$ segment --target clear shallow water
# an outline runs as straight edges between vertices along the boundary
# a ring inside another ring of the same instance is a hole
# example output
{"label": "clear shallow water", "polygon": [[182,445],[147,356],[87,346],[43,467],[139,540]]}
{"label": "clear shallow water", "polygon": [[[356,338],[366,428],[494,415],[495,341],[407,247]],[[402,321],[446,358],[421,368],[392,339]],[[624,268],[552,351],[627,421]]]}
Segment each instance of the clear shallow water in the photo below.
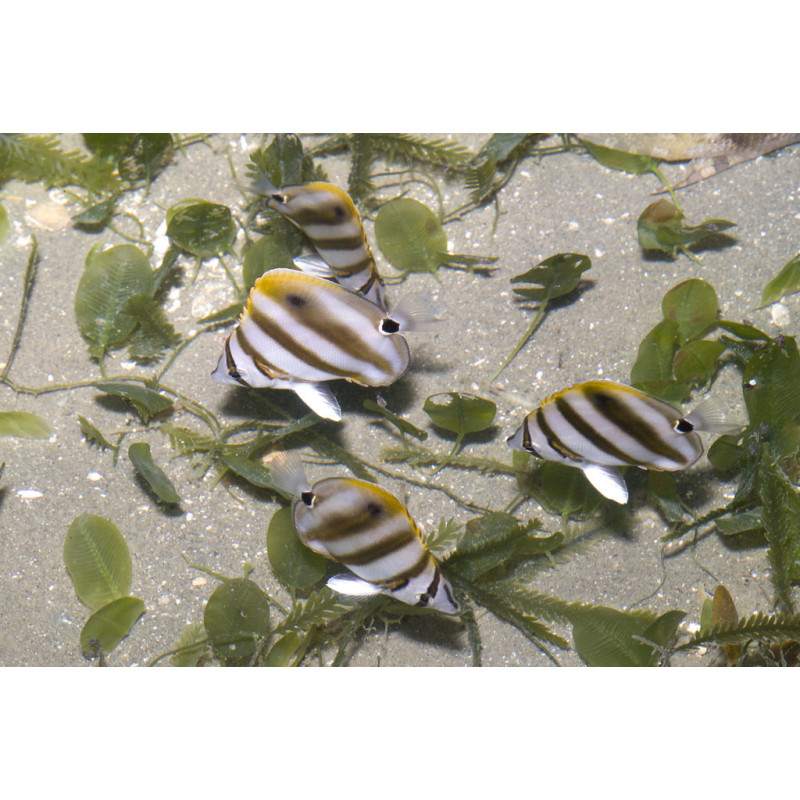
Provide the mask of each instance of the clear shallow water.
{"label": "clear shallow water", "polygon": [[[514,302],[508,279],[557,252],[582,252],[592,257],[591,286],[573,303],[552,309],[533,339],[496,382],[498,410],[494,434],[465,443],[464,454],[509,460],[505,441],[526,411],[558,389],[596,376],[627,382],[640,340],[659,319],[662,294],[681,280],[699,276],[713,285],[728,319],[746,318],[768,331],[797,335],[798,298],[787,297],[780,308],[755,310],[764,285],[799,250],[800,166],[796,147],[734,168],[679,194],[690,221],[719,217],[737,222],[735,246],[703,252],[701,265],[681,256],[673,261],[644,258],[636,240],[636,219],[658,185],[655,178],[608,171],[585,155],[565,154],[522,165],[499,196],[503,213],[492,236],[493,209],[475,212],[446,228],[452,251],[498,256],[496,273],[481,277],[442,268],[439,278],[420,274],[388,290],[392,300],[414,291],[431,297],[446,322],[438,333],[409,336],[413,357],[410,374],[382,393],[394,410],[422,428],[429,424],[420,407],[428,394],[449,390],[487,394],[486,383],[529,323],[531,315]],[[180,514],[166,515],[136,481],[125,458],[118,462],[83,441],[76,417],[86,415],[103,431],[142,428],[136,417],[98,403],[93,388],[29,398],[1,389],[2,408],[35,411],[54,427],[51,441],[2,440],[3,479],[0,602],[0,663],[7,665],[81,665],[77,638],[88,613],[76,598],[62,559],[63,538],[70,521],[83,511],[105,515],[124,532],[133,556],[133,593],[145,601],[147,612],[108,660],[115,665],[141,664],[172,647],[188,622],[198,622],[216,582],[188,565],[181,554],[222,574],[238,577],[246,560],[256,568],[251,577],[279,599],[289,597],[270,573],[265,544],[266,525],[276,505],[240,486],[212,486],[213,476],[196,481],[187,460],[175,457],[163,436],[154,432],[144,437],[183,495]],[[721,581],[732,593],[742,614],[767,608],[771,591],[763,550],[732,552],[714,535],[678,558],[662,561],[660,537],[667,530],[646,495],[634,487],[630,517],[588,552],[537,580],[536,589],[566,599],[626,608],[638,603],[659,612],[681,607],[696,622],[705,593]],[[32,232],[37,236],[41,261],[21,345],[11,375],[20,383],[35,386],[99,377],[76,326],[71,306],[89,247],[99,241],[120,242],[113,234],[91,235],[68,228],[42,230],[41,209],[50,227],[57,226],[65,194],[16,183],[4,186],[2,202],[14,227],[2,250],[2,353],[10,347]],[[257,136],[217,136],[214,149],[192,147],[155,181],[147,198],[140,193],[123,201],[144,224],[146,238],[156,239],[167,208],[180,199],[198,197],[236,207],[241,201],[228,171],[223,149],[229,145],[240,176]],[[382,629],[369,632],[350,662],[359,665],[468,665],[472,658],[465,634],[446,620],[408,618],[385,634]],[[259,413],[258,406],[209,380],[220,351],[222,334],[201,336],[181,356],[163,379],[231,421]],[[394,443],[388,432],[360,410],[366,392],[338,382],[332,385],[346,414],[344,425],[328,423],[319,429],[368,461],[379,462],[382,449]],[[177,329],[186,335],[201,317],[234,301],[222,267],[206,262],[196,283],[171,294],[167,307]],[[487,613],[479,617],[484,665],[547,665],[552,663],[516,630]],[[512,479],[444,469],[435,480],[478,505],[502,509],[517,490]],[[443,516],[465,521],[472,515],[445,495],[381,477],[381,483],[404,500],[417,521],[428,530]],[[703,459],[681,477],[680,490],[698,497],[700,509],[713,508],[730,490]],[[737,373],[726,369],[717,389],[733,407],[741,401]],[[538,517],[552,531],[560,524],[531,503],[516,510],[519,518]],[[269,400],[300,414],[301,404],[287,393],[268,392]],[[330,179],[344,186],[347,164],[327,162]],[[466,197],[455,185],[445,190],[444,205],[456,208]],[[432,431],[426,445],[446,451],[451,444]],[[130,369],[113,356],[106,371],[116,375]],[[366,230],[385,275],[393,272],[379,257],[369,222]],[[575,652],[557,653],[563,664],[580,664]],[[708,659],[700,652],[682,662],[702,664]],[[475,150],[484,136],[462,137]],[[308,468],[315,479],[332,471]],[[568,639],[569,628],[555,626]]]}

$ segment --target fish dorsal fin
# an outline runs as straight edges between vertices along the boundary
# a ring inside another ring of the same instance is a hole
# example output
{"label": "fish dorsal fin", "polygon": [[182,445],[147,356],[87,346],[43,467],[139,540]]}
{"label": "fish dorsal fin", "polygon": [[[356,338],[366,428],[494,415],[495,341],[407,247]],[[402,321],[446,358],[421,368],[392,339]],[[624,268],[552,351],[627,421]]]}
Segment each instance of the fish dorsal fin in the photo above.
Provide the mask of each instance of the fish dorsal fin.
{"label": "fish dorsal fin", "polygon": [[383,591],[380,587],[370,583],[352,574],[339,574],[331,577],[327,582],[327,586],[332,590],[338,593],[350,596],[370,596],[379,594]]}
{"label": "fish dorsal fin", "polygon": [[300,497],[305,493],[310,492],[311,488],[306,477],[301,459],[295,451],[277,451],[268,455],[264,460],[270,471],[271,478],[276,485],[294,497]]}
{"label": "fish dorsal fin", "polygon": [[308,407],[322,418],[341,422],[342,416],[338,402],[330,389],[323,384],[298,382],[291,385],[292,389]]}
{"label": "fish dorsal fin", "polygon": [[684,418],[695,429],[720,434],[732,434],[737,433],[747,424],[733,418],[729,411],[716,398],[710,397],[703,401],[697,406]]}
{"label": "fish dorsal fin", "polygon": [[335,280],[335,274],[330,266],[319,255],[304,255],[293,258],[293,262],[296,267],[303,272],[314,276],[330,280]]}
{"label": "fish dorsal fin", "polygon": [[581,468],[590,482],[603,496],[620,504],[627,504],[628,494],[626,483],[616,468],[591,464]]}
{"label": "fish dorsal fin", "polygon": [[416,331],[423,331],[434,332],[439,329],[444,320],[437,317],[434,310],[427,299],[417,294],[413,294],[404,296],[387,314],[387,319],[396,323],[399,332]]}
{"label": "fish dorsal fin", "polygon": [[252,188],[255,193],[262,195],[270,195],[277,191],[277,187],[275,187],[266,175],[263,175],[252,184]]}

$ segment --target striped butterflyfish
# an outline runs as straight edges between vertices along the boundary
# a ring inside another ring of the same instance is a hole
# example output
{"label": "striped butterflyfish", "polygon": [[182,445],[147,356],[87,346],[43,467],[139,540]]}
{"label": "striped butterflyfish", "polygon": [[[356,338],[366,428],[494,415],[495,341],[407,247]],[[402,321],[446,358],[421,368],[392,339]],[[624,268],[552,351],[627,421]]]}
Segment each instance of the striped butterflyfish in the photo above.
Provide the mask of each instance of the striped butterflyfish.
{"label": "striped butterflyfish", "polygon": [[511,447],[528,452],[543,459],[574,466],[582,470],[590,482],[603,496],[622,504],[628,501],[627,485],[616,467],[629,465],[645,469],[673,471],[692,466],[703,454],[703,446],[696,430],[730,432],[734,429],[721,413],[704,403],[687,415],[665,402],[634,388],[604,380],[596,380],[578,384],[555,394],[526,416],[520,428],[507,440]]}
{"label": "striped butterflyfish", "polygon": [[420,530],[403,504],[386,490],[373,483],[355,478],[326,478],[310,486],[306,478],[301,461],[296,455],[278,451],[266,459],[275,483],[293,496],[292,510],[295,529],[301,541],[312,550],[348,568],[350,572],[334,576],[326,583],[332,590],[347,595],[366,595],[385,594],[409,605],[430,607],[448,614],[456,614],[459,609],[450,585],[424,543]]}
{"label": "striped butterflyfish", "polygon": [[409,367],[409,348],[402,332],[430,327],[431,318],[411,303],[399,305],[390,313],[358,294],[334,282],[292,269],[273,269],[257,280],[236,326],[229,336],[213,376],[217,381],[255,388],[291,389],[319,416],[337,421],[342,418],[338,402],[323,382],[341,378],[363,386],[387,386],[400,378]]}
{"label": "striped butterflyfish", "polygon": [[385,308],[385,290],[365,235],[358,211],[347,193],[333,184],[325,182],[312,182],[270,190],[267,205],[287,218],[305,233],[323,261],[306,258],[297,259],[296,266],[332,278]]}

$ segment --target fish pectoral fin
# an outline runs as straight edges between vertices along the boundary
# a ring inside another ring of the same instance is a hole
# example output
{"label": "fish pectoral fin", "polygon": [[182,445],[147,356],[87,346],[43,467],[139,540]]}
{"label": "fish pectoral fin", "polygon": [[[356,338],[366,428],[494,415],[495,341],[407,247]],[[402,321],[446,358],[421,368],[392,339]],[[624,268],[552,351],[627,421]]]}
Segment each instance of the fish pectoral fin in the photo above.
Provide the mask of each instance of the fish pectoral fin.
{"label": "fish pectoral fin", "polygon": [[597,465],[588,465],[581,468],[585,475],[594,488],[605,497],[620,504],[625,504],[628,500],[628,491],[625,481],[617,469],[613,467]]}
{"label": "fish pectoral fin", "polygon": [[330,389],[323,384],[298,382],[291,385],[293,390],[308,407],[322,418],[338,421],[342,419],[341,411],[338,402]]}
{"label": "fish pectoral fin", "polygon": [[338,593],[351,596],[369,596],[379,594],[383,591],[382,588],[350,574],[342,574],[331,577],[328,581],[326,585],[332,590]]}
{"label": "fish pectoral fin", "polygon": [[314,276],[330,280],[335,280],[335,274],[331,267],[319,255],[306,255],[293,258],[294,265],[303,272]]}

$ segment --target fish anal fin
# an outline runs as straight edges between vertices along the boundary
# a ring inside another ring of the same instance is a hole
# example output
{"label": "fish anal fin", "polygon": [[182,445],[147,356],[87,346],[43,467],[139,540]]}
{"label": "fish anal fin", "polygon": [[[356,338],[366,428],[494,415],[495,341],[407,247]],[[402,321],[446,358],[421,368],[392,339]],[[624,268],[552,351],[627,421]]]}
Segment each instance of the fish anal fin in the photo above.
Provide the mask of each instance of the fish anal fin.
{"label": "fish anal fin", "polygon": [[308,407],[322,418],[341,422],[342,416],[338,402],[330,389],[325,384],[296,382],[290,387]]}
{"label": "fish anal fin", "polygon": [[371,596],[382,593],[383,589],[351,574],[339,574],[331,577],[327,582],[327,586],[332,590],[338,593],[350,596]]}
{"label": "fish anal fin", "polygon": [[336,276],[329,264],[321,257],[317,255],[304,255],[293,258],[293,262],[296,267],[304,273],[330,280],[335,280]]}
{"label": "fish anal fin", "polygon": [[584,474],[596,490],[605,497],[620,504],[625,504],[628,500],[628,491],[625,481],[617,469],[613,467],[590,464],[582,467]]}

